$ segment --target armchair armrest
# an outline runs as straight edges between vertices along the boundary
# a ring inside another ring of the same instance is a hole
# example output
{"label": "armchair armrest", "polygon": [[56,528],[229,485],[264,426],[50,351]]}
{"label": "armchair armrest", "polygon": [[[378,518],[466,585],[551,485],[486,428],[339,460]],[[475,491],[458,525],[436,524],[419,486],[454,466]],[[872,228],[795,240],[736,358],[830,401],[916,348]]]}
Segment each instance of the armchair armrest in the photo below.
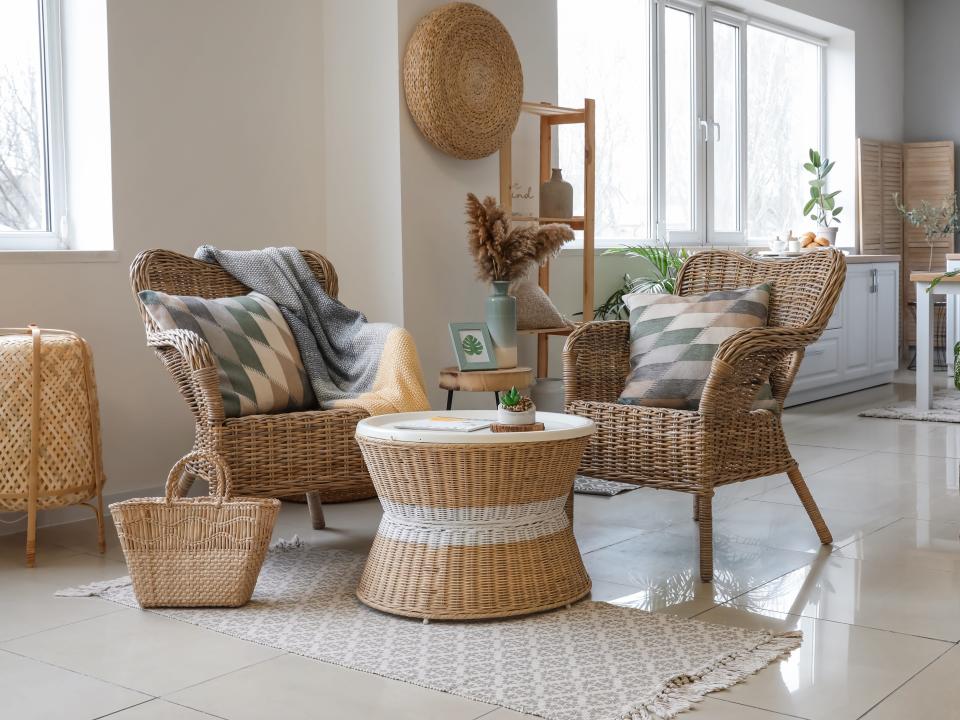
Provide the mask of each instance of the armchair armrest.
{"label": "armchair armrest", "polygon": [[223,403],[219,385],[218,369],[207,341],[188,329],[147,331],[147,345],[153,348],[164,365],[173,377],[181,393],[186,400],[197,421],[213,424],[223,423],[224,417]]}
{"label": "armchair armrest", "polygon": [[565,392],[565,405],[579,401],[615,402],[623,390],[629,370],[629,323],[625,321],[591,321],[578,326],[568,337],[563,350],[563,373]]}
{"label": "armchair armrest", "polygon": [[700,402],[700,412],[704,415],[717,415],[750,411],[760,385],[769,381],[781,410],[807,345],[817,341],[823,329],[816,326],[792,327],[761,327],[742,330],[724,340],[717,350]]}

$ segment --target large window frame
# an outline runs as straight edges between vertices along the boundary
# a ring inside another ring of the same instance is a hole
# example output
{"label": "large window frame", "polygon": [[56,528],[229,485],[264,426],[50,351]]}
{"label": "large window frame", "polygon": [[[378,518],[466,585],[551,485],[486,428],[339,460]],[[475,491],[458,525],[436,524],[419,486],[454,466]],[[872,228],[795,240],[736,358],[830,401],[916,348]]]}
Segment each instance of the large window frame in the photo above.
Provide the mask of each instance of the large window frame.
{"label": "large window frame", "polygon": [[43,251],[68,249],[66,146],[65,131],[62,56],[61,0],[37,0],[41,58],[43,147],[46,211],[46,227],[41,230],[17,231],[0,231],[0,250]]}
{"label": "large window frame", "polygon": [[[649,114],[650,133],[649,228],[650,241],[668,242],[678,246],[728,246],[765,245],[769,238],[748,236],[748,110],[747,106],[748,58],[748,28],[752,26],[817,46],[820,107],[818,134],[818,150],[825,155],[827,131],[826,41],[788,26],[772,22],[703,0],[650,0],[649,82],[651,87]],[[690,65],[693,73],[690,123],[692,148],[691,227],[687,229],[667,229],[666,177],[667,178],[665,102],[666,93],[665,18],[668,8],[692,15],[692,56]],[[714,34],[716,22],[733,28],[737,31],[736,104],[736,128],[723,128],[717,122],[715,101]],[[735,203],[737,225],[734,230],[717,228],[715,172],[718,137],[730,138],[731,131],[737,139],[735,176],[737,180],[737,195]],[[619,245],[622,241],[598,236],[596,243],[601,248]]]}

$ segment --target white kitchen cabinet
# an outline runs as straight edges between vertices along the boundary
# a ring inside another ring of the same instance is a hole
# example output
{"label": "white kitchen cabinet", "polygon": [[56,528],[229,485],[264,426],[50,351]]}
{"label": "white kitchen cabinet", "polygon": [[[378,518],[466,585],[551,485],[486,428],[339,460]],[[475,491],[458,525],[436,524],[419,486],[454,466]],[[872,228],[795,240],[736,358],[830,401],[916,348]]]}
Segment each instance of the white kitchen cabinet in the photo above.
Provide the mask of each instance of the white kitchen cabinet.
{"label": "white kitchen cabinet", "polygon": [[787,406],[808,402],[891,382],[899,360],[899,261],[868,262],[865,256],[848,261],[846,281],[836,308],[827,328],[819,340],[808,348],[786,402]]}

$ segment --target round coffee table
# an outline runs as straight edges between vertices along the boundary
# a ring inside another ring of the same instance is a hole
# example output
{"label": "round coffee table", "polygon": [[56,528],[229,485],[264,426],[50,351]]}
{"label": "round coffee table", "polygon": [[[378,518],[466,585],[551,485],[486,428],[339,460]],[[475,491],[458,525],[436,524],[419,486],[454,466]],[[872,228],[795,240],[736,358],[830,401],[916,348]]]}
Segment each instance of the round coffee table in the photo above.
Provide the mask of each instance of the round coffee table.
{"label": "round coffee table", "polygon": [[428,412],[378,416],[361,420],[355,434],[384,512],[356,594],[369,607],[395,614],[426,619],[471,619],[509,617],[565,606],[587,595],[591,586],[572,532],[572,483],[589,437],[595,430],[592,422],[582,417],[537,412],[537,421],[545,424],[543,432],[493,433],[488,429],[466,432],[398,429],[396,425],[413,420],[452,415],[459,418],[495,420],[495,413],[487,411],[462,411],[454,413]]}

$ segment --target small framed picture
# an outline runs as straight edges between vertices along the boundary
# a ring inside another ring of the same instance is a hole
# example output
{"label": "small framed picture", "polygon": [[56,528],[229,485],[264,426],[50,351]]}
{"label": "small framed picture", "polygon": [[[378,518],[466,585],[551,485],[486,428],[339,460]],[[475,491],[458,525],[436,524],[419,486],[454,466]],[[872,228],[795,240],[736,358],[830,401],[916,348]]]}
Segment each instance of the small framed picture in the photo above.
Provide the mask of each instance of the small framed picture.
{"label": "small framed picture", "polygon": [[457,359],[458,366],[461,371],[497,369],[497,362],[490,333],[486,323],[480,322],[473,323],[451,323],[449,327],[452,342]]}

